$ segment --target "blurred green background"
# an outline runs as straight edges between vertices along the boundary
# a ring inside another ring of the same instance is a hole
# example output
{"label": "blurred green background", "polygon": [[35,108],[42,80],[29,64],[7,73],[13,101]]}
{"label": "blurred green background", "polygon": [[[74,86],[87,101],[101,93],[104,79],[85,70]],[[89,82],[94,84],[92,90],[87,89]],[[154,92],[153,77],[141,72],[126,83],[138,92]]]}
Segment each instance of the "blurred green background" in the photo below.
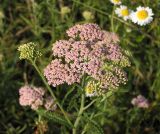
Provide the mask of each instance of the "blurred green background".
{"label": "blurred green background", "polygon": [[[127,133],[136,134],[160,134],[160,51],[160,0],[123,0],[123,5],[126,5],[133,10],[135,10],[137,6],[148,6],[153,9],[154,15],[154,19],[152,23],[142,27],[135,24],[129,21],[127,22],[118,17],[114,14],[113,5],[109,0],[0,0],[0,134],[30,134],[35,132],[37,126],[36,123],[37,116],[34,111],[20,106],[18,100],[18,90],[27,80],[31,83],[37,83],[41,84],[36,73],[28,63],[24,61],[19,61],[17,50],[17,47],[21,44],[32,41],[38,43],[43,52],[43,56],[39,64],[42,69],[50,60],[52,44],[57,40],[65,37],[65,30],[77,23],[87,23],[89,22],[96,23],[106,30],[116,32],[120,37],[120,45],[128,49],[132,54],[131,60],[132,66],[127,70],[128,74],[129,80],[123,91],[119,93],[113,105],[104,110],[105,114],[106,125],[104,127],[106,134],[123,134]],[[133,108],[133,107],[130,103],[131,99],[139,94],[144,95],[149,101],[151,105],[149,109],[145,110]],[[52,129],[47,133],[55,133]]]}

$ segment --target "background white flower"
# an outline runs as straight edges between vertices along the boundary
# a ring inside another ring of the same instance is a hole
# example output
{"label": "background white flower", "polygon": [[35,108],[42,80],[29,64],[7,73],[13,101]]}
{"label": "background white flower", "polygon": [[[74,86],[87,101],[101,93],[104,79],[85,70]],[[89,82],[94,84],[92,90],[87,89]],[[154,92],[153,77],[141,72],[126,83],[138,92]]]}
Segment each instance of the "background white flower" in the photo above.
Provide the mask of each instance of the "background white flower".
{"label": "background white flower", "polygon": [[131,18],[132,22],[137,23],[137,24],[143,26],[141,25],[145,25],[149,23],[153,20],[153,15],[154,15],[151,8],[147,7],[142,7],[140,6],[136,9],[138,10],[132,13],[131,14]]}
{"label": "background white flower", "polygon": [[127,6],[125,6],[121,5],[121,6],[116,8],[115,12],[118,16],[123,18],[125,20],[130,19],[130,14],[131,10],[129,10]]}
{"label": "background white flower", "polygon": [[121,0],[110,0],[112,4],[113,3],[115,5],[120,5],[121,4]]}

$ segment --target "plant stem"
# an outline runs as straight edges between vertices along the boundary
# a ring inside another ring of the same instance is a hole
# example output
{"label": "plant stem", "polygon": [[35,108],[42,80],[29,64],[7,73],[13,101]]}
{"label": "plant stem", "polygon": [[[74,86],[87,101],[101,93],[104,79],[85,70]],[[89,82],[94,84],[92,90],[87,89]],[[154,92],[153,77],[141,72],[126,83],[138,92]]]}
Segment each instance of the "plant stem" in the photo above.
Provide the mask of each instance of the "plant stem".
{"label": "plant stem", "polygon": [[36,62],[31,61],[32,65],[33,65],[40,76],[43,82],[48,90],[55,101],[55,102],[58,106],[62,112],[68,122],[72,127],[74,125],[72,124],[64,110],[58,101],[56,97],[52,91],[51,87],[49,86],[46,80],[38,67],[35,63]]}
{"label": "plant stem", "polygon": [[114,31],[114,15],[115,5],[113,8],[111,19],[111,29],[113,33]]}
{"label": "plant stem", "polygon": [[[41,123],[41,115],[38,115],[38,123]],[[42,129],[41,131],[41,127],[39,130],[40,134],[43,134]]]}
{"label": "plant stem", "polygon": [[84,77],[83,77],[81,86],[80,86],[77,84],[76,86],[80,89],[82,90],[81,99],[81,103],[80,108],[78,114],[78,115],[75,122],[72,130],[72,134],[76,134],[77,128],[81,119],[83,112],[91,106],[96,100],[96,99],[91,102],[86,106],[84,106],[85,101],[85,97],[84,90],[83,90],[85,86],[85,75],[84,73]]}
{"label": "plant stem", "polygon": [[92,101],[88,104],[88,105],[84,107],[84,110],[88,109],[95,101],[96,103],[96,99]]}
{"label": "plant stem", "polygon": [[84,104],[85,98],[84,93],[82,93],[81,98],[81,104],[78,114],[77,118],[74,124],[74,126],[72,130],[72,134],[76,134],[76,131],[80,121],[82,115],[84,110]]}
{"label": "plant stem", "polygon": [[[87,132],[87,127],[89,123],[87,123],[84,127],[84,128],[81,134],[85,134],[86,130]],[[90,121],[92,119],[95,113],[92,113],[90,117]]]}

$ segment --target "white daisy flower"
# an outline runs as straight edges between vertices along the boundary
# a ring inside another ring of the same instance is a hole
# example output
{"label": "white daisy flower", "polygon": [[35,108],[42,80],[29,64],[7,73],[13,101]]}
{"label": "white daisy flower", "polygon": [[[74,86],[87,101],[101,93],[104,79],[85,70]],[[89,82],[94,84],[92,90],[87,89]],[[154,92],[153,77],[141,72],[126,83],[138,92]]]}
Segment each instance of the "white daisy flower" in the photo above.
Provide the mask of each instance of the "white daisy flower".
{"label": "white daisy flower", "polygon": [[115,5],[120,5],[121,4],[121,0],[110,0],[112,4],[113,3]]}
{"label": "white daisy flower", "polygon": [[118,8],[116,8],[115,13],[120,17],[122,17],[125,21],[129,19],[130,19],[130,14],[131,10],[128,9],[127,6],[124,6],[122,5]]}
{"label": "white daisy flower", "polygon": [[153,15],[154,15],[152,11],[153,10],[148,7],[142,7],[140,6],[138,7],[136,12],[131,13],[131,17],[130,15],[132,22],[137,23],[137,24],[142,26],[147,24],[151,22],[153,19]]}

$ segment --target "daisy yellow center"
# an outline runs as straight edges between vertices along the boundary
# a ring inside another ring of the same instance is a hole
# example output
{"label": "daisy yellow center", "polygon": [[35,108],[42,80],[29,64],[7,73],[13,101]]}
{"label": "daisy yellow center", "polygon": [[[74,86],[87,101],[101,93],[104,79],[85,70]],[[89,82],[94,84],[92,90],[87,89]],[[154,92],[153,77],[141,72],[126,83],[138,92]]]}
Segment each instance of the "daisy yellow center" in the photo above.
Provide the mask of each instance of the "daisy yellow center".
{"label": "daisy yellow center", "polygon": [[113,0],[113,2],[118,3],[121,1],[119,0]]}
{"label": "daisy yellow center", "polygon": [[148,16],[148,12],[145,10],[140,10],[142,11],[138,11],[137,14],[138,19],[143,20],[147,18]]}
{"label": "daisy yellow center", "polygon": [[121,15],[124,16],[128,16],[129,14],[129,13],[128,9],[122,9],[121,11]]}

